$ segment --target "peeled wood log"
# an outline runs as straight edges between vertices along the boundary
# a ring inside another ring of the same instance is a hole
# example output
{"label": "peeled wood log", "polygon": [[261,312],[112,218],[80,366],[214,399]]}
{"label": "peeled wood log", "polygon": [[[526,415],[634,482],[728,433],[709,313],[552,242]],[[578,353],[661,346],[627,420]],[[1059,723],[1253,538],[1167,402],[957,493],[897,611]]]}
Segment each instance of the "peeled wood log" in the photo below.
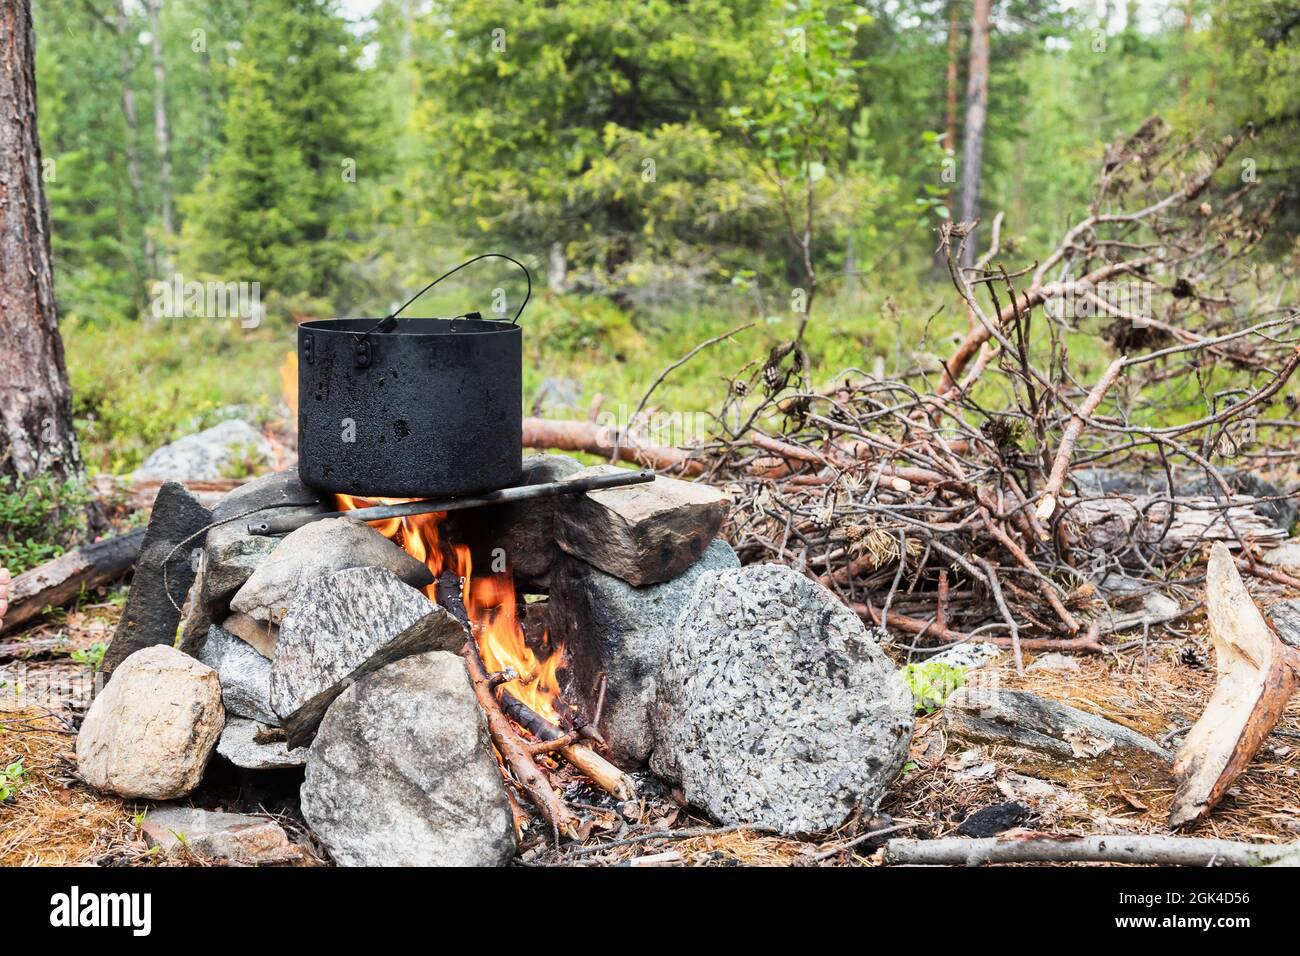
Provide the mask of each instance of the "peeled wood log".
{"label": "peeled wood log", "polygon": [[1171,827],[1191,826],[1205,818],[1247,765],[1281,717],[1297,683],[1300,654],[1284,645],[1263,617],[1245,587],[1226,545],[1216,542],[1211,551],[1205,584],[1207,621],[1215,649],[1218,680],[1205,711],[1186,736],[1174,764],[1177,786],[1169,820]]}
{"label": "peeled wood log", "polygon": [[885,863],[908,865],[957,865],[976,866],[988,863],[1052,863],[1085,862],[1191,866],[1255,866],[1294,861],[1300,853],[1297,844],[1259,845],[1220,840],[1158,836],[1042,836],[1034,835],[973,839],[948,838],[932,840],[893,839],[885,847]]}
{"label": "peeled wood log", "polygon": [[[592,422],[559,420],[528,417],[523,420],[523,443],[525,447],[542,450],[553,449],[585,452],[609,457],[615,454],[616,430]],[[626,435],[618,442],[617,456],[620,460],[632,462],[663,471],[673,470],[688,476],[696,476],[705,472],[705,465],[677,448],[643,445]]]}
{"label": "peeled wood log", "polygon": [[40,616],[47,608],[58,607],[74,599],[85,588],[93,588],[121,577],[133,566],[144,538],[145,528],[139,528],[129,533],[90,544],[72,551],[15,577],[12,582],[9,608],[0,624],[0,633],[12,631]]}

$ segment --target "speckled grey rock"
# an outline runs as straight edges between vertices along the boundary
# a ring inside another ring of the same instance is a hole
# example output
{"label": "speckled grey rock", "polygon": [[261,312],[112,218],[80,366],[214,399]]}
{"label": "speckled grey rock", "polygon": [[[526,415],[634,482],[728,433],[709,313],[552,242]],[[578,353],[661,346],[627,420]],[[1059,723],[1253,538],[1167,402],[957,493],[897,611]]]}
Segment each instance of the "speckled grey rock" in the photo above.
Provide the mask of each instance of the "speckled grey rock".
{"label": "speckled grey rock", "polygon": [[217,744],[217,753],[233,764],[245,769],[257,770],[291,768],[305,765],[308,751],[306,747],[291,749],[283,739],[258,740],[259,736],[270,729],[254,720],[240,717],[228,717],[226,725]]}
{"label": "speckled grey rock", "polygon": [[432,575],[426,566],[366,524],[345,518],[318,520],[292,532],[280,541],[271,556],[258,566],[231,601],[231,608],[261,621],[277,621],[284,617],[300,586],[335,571],[365,567],[385,569],[409,585],[424,587],[432,583]]}
{"label": "speckled grey rock", "polygon": [[330,707],[311,746],[301,796],[302,814],[336,862],[345,866],[502,866],[515,854],[512,818],[497,762],[490,747],[485,722],[459,656],[434,651],[406,658],[354,682]]}
{"label": "speckled grey rock", "polygon": [[228,602],[262,562],[270,556],[280,542],[278,537],[248,534],[247,527],[251,521],[272,517],[319,513],[327,508],[319,500],[318,493],[304,485],[294,471],[268,473],[237,488],[223,498],[213,510],[213,520],[218,523],[209,531],[206,541],[204,598],[209,602]]}
{"label": "speckled grey rock", "polygon": [[336,571],[310,580],[300,589],[283,622],[270,677],[270,702],[293,747],[306,742],[332,700],[351,682],[398,659],[431,650],[458,651],[465,641],[464,625],[417,590],[399,580],[391,571],[366,567]]}
{"label": "speckled grey rock", "polygon": [[223,705],[227,713],[253,719],[269,725],[276,725],[280,722],[270,706],[269,681],[272,663],[242,640],[217,625],[211,626],[199,659],[218,672],[221,685]]}
{"label": "speckled grey rock", "polygon": [[823,587],[785,566],[759,565],[704,574],[681,615],[658,678],[652,715],[656,742],[650,765],[661,778],[680,785],[685,798],[722,823],[752,823],[787,834],[820,832],[840,825],[853,810],[873,812],[907,756],[913,723],[913,698],[894,666],[874,642],[858,617]]}
{"label": "speckled grey rock", "polygon": [[678,618],[699,579],[706,571],[740,567],[739,561],[727,542],[715,539],[698,562],[668,582],[636,588],[573,557],[563,556],[556,564],[552,576],[548,628],[552,641],[568,649],[565,680],[573,688],[570,699],[594,700],[600,675],[607,677],[606,700],[599,728],[608,743],[608,756],[624,767],[644,766],[654,743],[649,719],[656,677]]}
{"label": "speckled grey rock", "polygon": [[90,707],[76,739],[78,771],[89,786],[128,798],[169,799],[185,796],[198,786],[225,722],[217,673],[211,668],[171,647],[158,645],[138,651],[123,661]]}

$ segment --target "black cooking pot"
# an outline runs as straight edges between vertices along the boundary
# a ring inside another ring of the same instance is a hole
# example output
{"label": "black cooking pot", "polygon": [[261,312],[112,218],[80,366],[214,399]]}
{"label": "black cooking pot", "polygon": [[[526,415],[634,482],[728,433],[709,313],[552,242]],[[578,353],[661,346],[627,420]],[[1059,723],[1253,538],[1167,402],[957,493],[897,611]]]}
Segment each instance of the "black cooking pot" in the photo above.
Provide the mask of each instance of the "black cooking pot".
{"label": "black cooking pot", "polygon": [[432,282],[384,319],[334,319],[305,322],[298,327],[299,389],[299,474],[304,483],[319,489],[368,497],[428,498],[483,492],[520,484],[522,462],[522,332],[517,323],[531,293],[531,285],[512,321],[483,320],[477,312],[453,318],[396,318],[397,314],[431,287],[468,264],[490,257],[503,258],[528,271],[511,258],[492,253],[471,259]]}

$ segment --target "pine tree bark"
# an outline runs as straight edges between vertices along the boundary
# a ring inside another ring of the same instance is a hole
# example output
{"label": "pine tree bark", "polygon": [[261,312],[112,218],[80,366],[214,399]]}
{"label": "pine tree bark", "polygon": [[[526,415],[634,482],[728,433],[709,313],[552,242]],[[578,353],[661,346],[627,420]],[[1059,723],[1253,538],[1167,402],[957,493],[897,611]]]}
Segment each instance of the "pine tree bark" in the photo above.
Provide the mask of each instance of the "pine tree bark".
{"label": "pine tree bark", "polygon": [[[982,146],[987,113],[989,66],[989,31],[992,0],[973,0],[972,10],[968,82],[962,172],[962,189],[959,219],[964,222],[976,219],[979,213],[979,194],[982,172]],[[973,240],[966,243],[961,259],[962,266],[972,266],[976,258],[977,243]]]}
{"label": "pine tree bark", "polygon": [[25,479],[44,472],[61,478],[82,477],[83,468],[72,425],[71,399],[54,298],[48,213],[43,192],[43,171],[36,116],[35,41],[30,0],[8,0],[0,5],[0,475]]}

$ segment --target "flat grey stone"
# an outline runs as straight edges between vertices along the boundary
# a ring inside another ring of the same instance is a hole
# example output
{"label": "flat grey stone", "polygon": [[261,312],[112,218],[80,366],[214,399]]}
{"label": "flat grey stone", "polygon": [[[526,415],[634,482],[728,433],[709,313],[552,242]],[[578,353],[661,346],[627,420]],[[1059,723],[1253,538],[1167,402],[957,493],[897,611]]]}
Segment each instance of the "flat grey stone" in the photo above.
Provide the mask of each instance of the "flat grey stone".
{"label": "flat grey stone", "polygon": [[148,809],[141,826],[147,845],[169,851],[182,847],[200,857],[222,861],[229,861],[250,865],[272,865],[298,862],[305,855],[290,840],[285,830],[271,818],[264,816],[209,811],[197,808],[173,806],[159,806]]}
{"label": "flat grey stone", "polygon": [[715,540],[698,561],[680,575],[664,583],[637,588],[578,559],[565,556],[556,564],[552,577],[548,629],[552,642],[567,649],[565,682],[574,688],[569,699],[595,701],[601,674],[606,678],[606,697],[599,728],[608,744],[608,756],[623,767],[644,766],[654,743],[649,719],[656,678],[678,619],[697,582],[706,571],[740,567],[739,560],[726,541]]}
{"label": "flat grey stone", "polygon": [[853,812],[873,813],[907,756],[913,725],[913,697],[896,669],[856,615],[825,588],[784,565],[759,565],[704,573],[681,614],[658,677],[652,714],[655,742],[650,766],[662,779],[679,784],[686,799],[723,824],[750,823],[788,834],[821,832],[839,826]]}
{"label": "flat grey stone", "polygon": [[102,665],[103,673],[110,674],[126,658],[142,648],[154,645],[172,646],[175,642],[183,604],[194,582],[198,565],[191,555],[202,553],[202,537],[189,544],[181,544],[188,538],[201,532],[212,516],[180,483],[169,481],[162,484],[154,502],[148,527],[137,560],[128,599]]}
{"label": "flat grey stone", "polygon": [[1071,782],[1085,769],[1097,769],[1110,780],[1115,769],[1125,770],[1151,780],[1168,777],[1173,755],[1148,738],[1124,726],[1073,707],[1029,693],[967,683],[948,698],[943,717],[950,735],[974,743],[1004,745],[1003,761],[1028,773]]}
{"label": "flat grey stone", "polygon": [[995,644],[978,641],[967,641],[956,645],[929,657],[916,659],[918,663],[933,663],[956,667],[961,667],[971,670],[979,668],[1003,655],[1003,650]]}
{"label": "flat grey stone", "polygon": [[270,557],[256,568],[231,601],[231,610],[247,614],[257,620],[276,622],[283,618],[300,587],[332,572],[352,568],[375,568],[387,570],[409,585],[422,588],[432,583],[433,577],[428,568],[370,526],[346,517],[316,521],[294,531],[281,540]]}
{"label": "flat grey stone", "polygon": [[199,659],[218,672],[221,685],[223,706],[227,714],[250,718],[269,725],[277,725],[279,721],[270,705],[269,682],[272,664],[245,642],[218,626],[212,625]]}
{"label": "flat grey stone", "polygon": [[130,477],[134,481],[157,479],[184,480],[215,480],[225,477],[231,468],[248,464],[268,464],[274,460],[274,449],[267,437],[246,422],[232,419],[221,422],[198,433],[186,436],[154,451]]}
{"label": "flat grey stone", "polygon": [[218,754],[233,764],[244,769],[257,770],[281,769],[305,766],[308,751],[306,747],[290,749],[284,739],[259,740],[259,735],[270,729],[254,720],[229,716],[216,748]]}
{"label": "flat grey stone", "polygon": [[[562,550],[636,586],[671,580],[699,559],[717,534],[729,510],[730,501],[721,491],[708,485],[660,476],[653,482],[557,497],[556,538]],[[626,473],[625,469],[604,465],[578,472],[572,478],[609,474]]]}
{"label": "flat grey stone", "polygon": [[330,703],[353,681],[400,658],[433,650],[458,651],[465,643],[464,625],[417,590],[399,580],[388,570],[365,567],[337,571],[312,578],[300,589],[283,622],[270,677],[270,703],[295,747],[307,741]]}
{"label": "flat grey stone", "polygon": [[301,795],[302,814],[337,863],[344,866],[500,866],[516,853],[511,812],[484,719],[459,656],[435,651],[405,658],[355,682],[332,703],[310,748]]}

